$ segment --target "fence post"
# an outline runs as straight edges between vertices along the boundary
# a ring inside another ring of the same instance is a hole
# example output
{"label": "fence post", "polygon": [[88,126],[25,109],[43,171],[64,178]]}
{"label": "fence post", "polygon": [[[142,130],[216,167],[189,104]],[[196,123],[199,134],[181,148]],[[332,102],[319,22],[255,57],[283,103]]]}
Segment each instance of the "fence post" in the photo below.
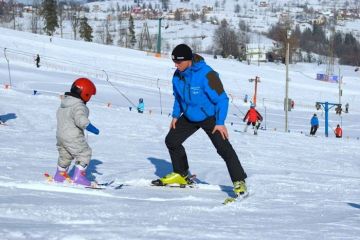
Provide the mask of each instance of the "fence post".
{"label": "fence post", "polygon": [[4,48],[4,55],[8,65],[8,69],[9,79],[9,83],[11,87],[12,85],[11,76],[10,72],[10,68],[9,59],[7,57],[6,52],[6,48]]}

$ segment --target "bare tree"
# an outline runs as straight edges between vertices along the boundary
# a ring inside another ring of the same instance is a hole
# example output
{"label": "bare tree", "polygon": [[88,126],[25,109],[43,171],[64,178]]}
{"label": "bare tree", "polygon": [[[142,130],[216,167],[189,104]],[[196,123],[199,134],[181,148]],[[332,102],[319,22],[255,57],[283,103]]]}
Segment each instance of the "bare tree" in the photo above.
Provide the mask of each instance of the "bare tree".
{"label": "bare tree", "polygon": [[14,0],[10,0],[6,3],[5,1],[1,2],[0,3],[2,7],[2,11],[0,8],[0,10],[3,14],[3,18],[4,22],[11,22],[13,23],[12,26],[15,31],[16,25],[16,3]]}
{"label": "bare tree", "polygon": [[110,33],[110,15],[108,15],[105,21],[103,26],[104,28],[104,34],[105,40],[104,38],[105,42],[103,42],[107,45],[109,45],[113,44],[113,39],[111,34]]}
{"label": "bare tree", "polygon": [[39,28],[39,23],[40,19],[39,12],[40,5],[38,0],[34,0],[32,5],[31,20],[31,32],[34,33],[38,33],[40,26]]}
{"label": "bare tree", "polygon": [[59,2],[58,5],[58,17],[59,21],[60,33],[60,37],[63,38],[63,22],[65,18],[65,14],[64,7],[66,3],[64,2]]}
{"label": "bare tree", "polygon": [[175,21],[179,21],[182,20],[182,14],[180,10],[178,9],[176,9],[174,13],[174,19]]}
{"label": "bare tree", "polygon": [[80,14],[82,10],[81,6],[79,3],[75,2],[70,2],[70,6],[68,14],[69,14],[70,21],[72,30],[73,31],[74,39],[75,41],[77,37],[77,33],[80,23]]}
{"label": "bare tree", "polygon": [[193,51],[193,52],[198,53],[202,51],[202,41],[199,39],[193,38],[191,44],[190,42],[190,46]]}
{"label": "bare tree", "polygon": [[233,29],[232,30],[225,19],[223,19],[220,25],[215,31],[213,40],[217,50],[223,57],[227,57],[230,55],[234,56],[236,58],[240,57],[239,56],[239,42],[238,37]]}

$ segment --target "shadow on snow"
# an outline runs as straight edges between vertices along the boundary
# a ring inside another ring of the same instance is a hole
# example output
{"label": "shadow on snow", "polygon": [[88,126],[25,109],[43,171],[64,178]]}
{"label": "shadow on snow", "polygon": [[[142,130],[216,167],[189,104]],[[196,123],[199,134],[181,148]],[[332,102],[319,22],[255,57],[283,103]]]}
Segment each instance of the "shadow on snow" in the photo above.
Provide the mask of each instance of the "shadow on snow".
{"label": "shadow on snow", "polygon": [[[96,178],[94,174],[98,175],[102,175],[104,174],[97,171],[97,166],[103,163],[102,161],[96,159],[92,159],[89,163],[88,167],[87,168],[86,175],[87,179],[91,181],[95,181]],[[74,175],[75,168],[75,164],[72,169],[69,171],[69,175],[72,176]]]}
{"label": "shadow on snow", "polygon": [[[148,159],[155,167],[155,172],[154,174],[160,178],[165,176],[165,175],[170,173],[174,170],[173,169],[171,162],[169,162],[163,159],[153,158],[154,157],[149,157]],[[231,186],[219,185],[219,186],[221,190],[222,191],[226,193],[230,196],[234,196],[233,187]],[[197,178],[196,177],[195,182],[199,184],[203,184],[210,185],[210,183],[201,180]],[[192,175],[191,171],[189,174]]]}
{"label": "shadow on snow", "polygon": [[355,208],[360,209],[360,205],[355,203],[347,203],[348,205]]}
{"label": "shadow on snow", "polygon": [[0,121],[4,122],[5,123],[9,120],[16,119],[17,117],[15,113],[8,113],[4,115],[0,115]]}

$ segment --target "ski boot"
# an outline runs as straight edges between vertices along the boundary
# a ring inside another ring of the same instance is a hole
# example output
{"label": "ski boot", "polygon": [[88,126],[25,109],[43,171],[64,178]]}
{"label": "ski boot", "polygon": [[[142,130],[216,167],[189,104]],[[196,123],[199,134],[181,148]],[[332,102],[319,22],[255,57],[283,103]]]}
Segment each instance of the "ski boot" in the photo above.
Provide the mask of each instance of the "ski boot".
{"label": "ski boot", "polygon": [[173,172],[164,177],[156,180],[154,180],[150,183],[155,186],[160,186],[173,185],[177,186],[177,184],[180,188],[184,188],[188,185],[190,185],[194,183],[189,177],[188,175],[183,176],[177,173]]}
{"label": "ski boot", "polygon": [[72,181],[77,184],[87,186],[92,186],[91,181],[89,181],[86,177],[86,168],[85,168],[80,165],[75,165],[75,170],[74,174],[72,178]]}
{"label": "ski boot", "polygon": [[236,181],[232,184],[234,184],[234,189],[233,189],[235,194],[240,197],[240,196],[244,196],[248,194],[247,189],[247,188],[246,184],[244,180],[240,181]]}
{"label": "ski boot", "polygon": [[71,182],[72,181],[70,177],[67,172],[67,169],[59,167],[57,167],[57,170],[53,179],[54,179],[55,182],[59,182],[61,183],[65,181],[65,180],[69,182]]}

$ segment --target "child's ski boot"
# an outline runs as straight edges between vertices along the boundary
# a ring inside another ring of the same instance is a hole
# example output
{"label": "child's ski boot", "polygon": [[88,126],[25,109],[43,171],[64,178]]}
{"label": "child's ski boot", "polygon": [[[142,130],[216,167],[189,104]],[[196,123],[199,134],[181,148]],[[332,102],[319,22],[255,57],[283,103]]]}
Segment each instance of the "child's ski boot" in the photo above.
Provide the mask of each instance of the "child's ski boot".
{"label": "child's ski boot", "polygon": [[61,168],[62,167],[57,167],[57,170],[53,179],[54,179],[55,182],[59,182],[61,183],[65,181],[65,180],[69,182],[71,182],[71,179],[67,172],[67,169]]}
{"label": "child's ski boot", "polygon": [[72,178],[72,181],[77,184],[87,186],[91,186],[91,181],[89,181],[86,177],[86,168],[85,168],[80,165],[75,165],[75,170],[74,174]]}
{"label": "child's ski boot", "polygon": [[174,172],[172,172],[164,177],[156,180],[154,180],[150,183],[155,186],[164,186],[168,185],[173,186],[179,186],[180,188],[184,188],[188,185],[192,185],[194,182],[190,179],[188,175],[184,176]]}

